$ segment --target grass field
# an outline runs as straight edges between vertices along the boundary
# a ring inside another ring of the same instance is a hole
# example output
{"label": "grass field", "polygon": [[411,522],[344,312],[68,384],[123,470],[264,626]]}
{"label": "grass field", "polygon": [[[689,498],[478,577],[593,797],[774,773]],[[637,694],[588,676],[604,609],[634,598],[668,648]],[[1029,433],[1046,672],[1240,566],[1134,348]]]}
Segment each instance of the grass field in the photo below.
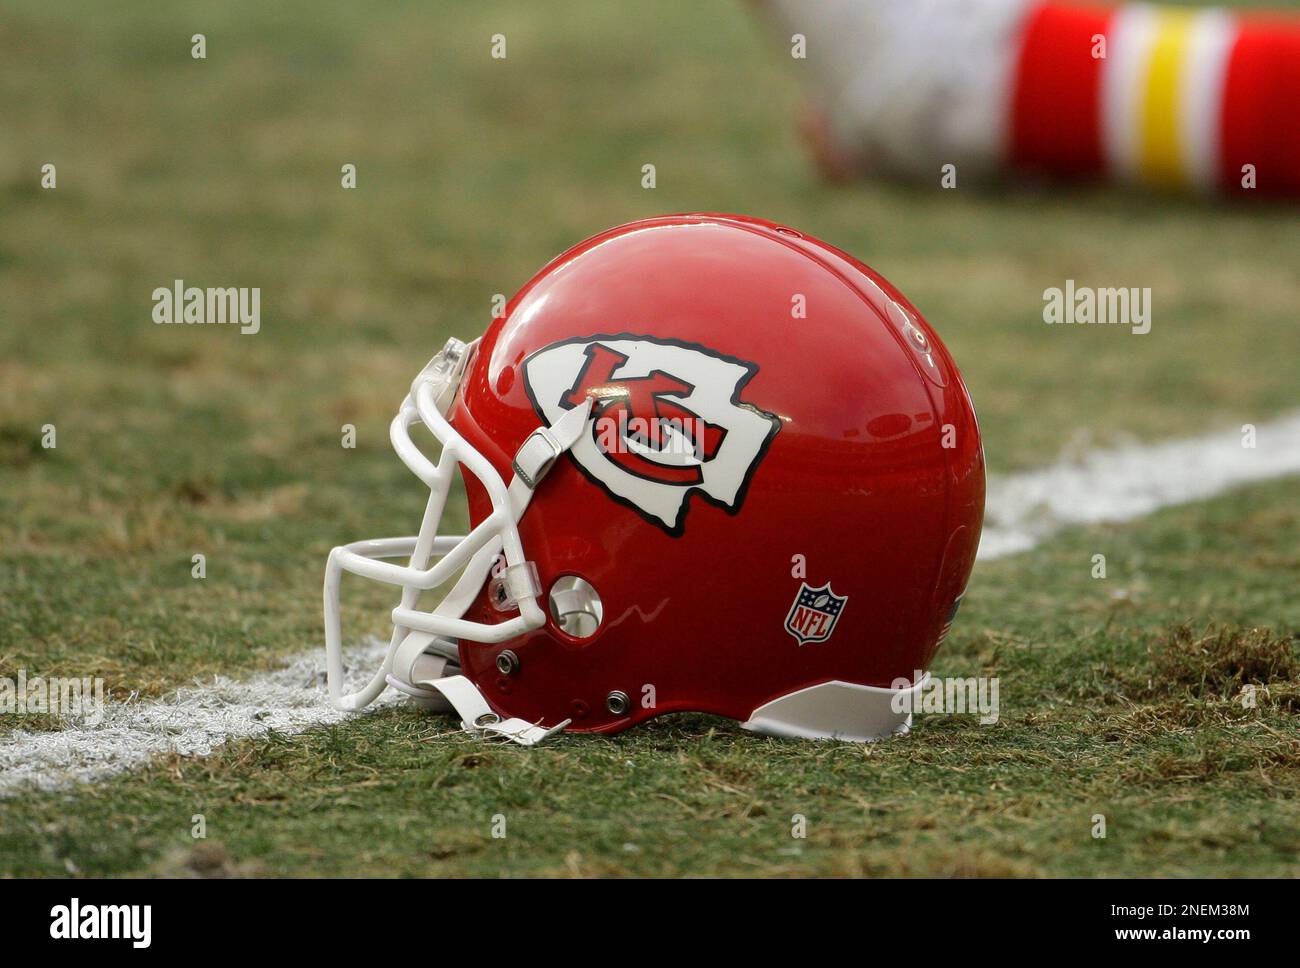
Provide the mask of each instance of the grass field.
{"label": "grass field", "polygon": [[[511,293],[554,253],[601,228],[652,213],[713,209],[781,219],[859,255],[910,295],[959,359],[979,412],[993,474],[1040,466],[1086,447],[1193,435],[1267,421],[1300,405],[1300,219],[1295,208],[1231,205],[1100,188],[977,191],[867,183],[833,190],[815,180],[791,131],[799,71],[738,3],[229,4],[47,4],[15,0],[0,34],[0,454],[0,675],[103,676],[116,696],[158,697],[199,677],[256,675],[321,644],[319,583],[328,549],[346,539],[411,531],[424,504],[417,483],[389,451],[386,426],[413,375],[448,336],[481,332],[495,293]],[[966,717],[922,716],[911,738],[865,748],[778,742],[701,715],[664,719],[614,739],[567,737],[535,751],[482,746],[444,722],[396,707],[307,733],[238,741],[206,759],[174,758],[97,785],[0,800],[0,875],[221,874],[1077,875],[1297,875],[1300,850],[1300,510],[1292,477],[1119,525],[1071,530],[1025,554],[979,565],[936,674],[1000,676],[1002,717],[993,727]],[[1042,291],[1069,278],[1094,286],[1151,286],[1156,304],[1151,333],[1042,324]],[[191,285],[261,287],[263,330],[153,325],[151,292],[179,277]],[[344,627],[381,632],[389,595],[355,582]],[[0,734],[58,728],[47,716],[1,716]],[[190,35],[207,34],[207,60],[190,58]],[[494,32],[508,37],[506,60],[488,57]],[[57,190],[39,188],[43,164],[57,165]],[[192,554],[207,555],[207,580],[190,578]],[[1090,577],[1093,554],[1107,554],[1109,578]],[[358,427],[357,449],[339,447],[342,424]],[[339,187],[344,163],[358,166],[357,189]],[[1259,686],[1256,709],[1236,698],[1244,682]],[[209,836],[195,844],[190,817],[202,813]],[[640,187],[644,163],[657,166],[658,188]],[[807,817],[807,839],[791,838],[792,815]],[[44,424],[57,427],[57,448],[40,446]],[[495,814],[507,817],[508,837],[490,836]],[[1093,815],[1106,815],[1107,838],[1092,837]]]}

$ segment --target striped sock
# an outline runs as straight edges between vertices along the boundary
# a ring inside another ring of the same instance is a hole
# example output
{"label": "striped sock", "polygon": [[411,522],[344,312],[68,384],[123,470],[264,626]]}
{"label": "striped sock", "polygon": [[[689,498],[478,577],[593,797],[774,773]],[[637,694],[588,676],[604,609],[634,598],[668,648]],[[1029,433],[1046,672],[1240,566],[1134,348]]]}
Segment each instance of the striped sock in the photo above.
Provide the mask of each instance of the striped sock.
{"label": "striped sock", "polygon": [[1124,180],[1162,187],[1245,192],[1243,166],[1252,166],[1261,192],[1300,194],[1300,18],[1237,16],[1222,11],[1139,5],[1108,9],[1047,4],[1034,9],[1026,22],[1011,100],[1010,159],[1017,165],[1063,175],[1105,174]]}

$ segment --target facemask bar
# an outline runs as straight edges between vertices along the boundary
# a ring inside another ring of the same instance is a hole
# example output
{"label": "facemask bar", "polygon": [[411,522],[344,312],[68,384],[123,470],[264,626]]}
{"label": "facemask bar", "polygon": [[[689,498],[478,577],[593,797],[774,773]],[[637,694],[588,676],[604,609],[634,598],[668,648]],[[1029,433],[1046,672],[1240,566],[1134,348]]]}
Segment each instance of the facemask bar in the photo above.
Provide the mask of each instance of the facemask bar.
{"label": "facemask bar", "polygon": [[[390,426],[390,439],[399,457],[431,491],[417,536],[360,541],[331,550],[323,587],[328,686],[331,702],[340,709],[356,710],[374,701],[390,681],[414,687],[410,669],[436,637],[495,644],[544,625],[547,616],[537,600],[540,593],[535,570],[525,557],[516,525],[538,484],[553,463],[581,435],[590,412],[590,401],[569,411],[553,427],[536,429],[519,449],[514,462],[515,476],[508,488],[489,460],[476,450],[446,421],[445,413],[454,396],[473,348],[453,339],[419,375]],[[399,605],[393,612],[394,630],[382,665],[363,689],[344,695],[339,590],[344,571],[403,588]],[[436,535],[453,479],[461,462],[479,479],[490,499],[493,511],[465,537]],[[465,621],[462,616],[486,580],[494,559],[504,553],[505,607],[518,608],[519,615],[497,624]],[[422,421],[443,447],[436,466],[411,441],[409,427]],[[445,584],[462,567],[464,572],[441,603],[430,612],[415,609],[421,592]],[[381,559],[407,557],[404,567]],[[429,691],[423,682],[411,692]]]}

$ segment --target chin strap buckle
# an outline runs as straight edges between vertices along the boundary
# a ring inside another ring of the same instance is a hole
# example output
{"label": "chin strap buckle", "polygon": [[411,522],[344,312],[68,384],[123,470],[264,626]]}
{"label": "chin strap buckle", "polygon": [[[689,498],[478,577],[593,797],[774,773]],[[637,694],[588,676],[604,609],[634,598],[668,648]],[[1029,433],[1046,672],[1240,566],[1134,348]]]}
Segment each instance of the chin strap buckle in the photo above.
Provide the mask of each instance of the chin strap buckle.
{"label": "chin strap buckle", "polygon": [[587,423],[593,404],[592,397],[586,397],[581,404],[574,407],[552,425],[540,427],[530,433],[518,450],[513,460],[514,477],[523,483],[529,491],[535,490],[537,486],[554,465],[557,459],[574,445]]}
{"label": "chin strap buckle", "polygon": [[515,455],[513,462],[514,473],[530,490],[534,490],[564,451],[548,428],[539,427],[528,436]]}
{"label": "chin strap buckle", "polygon": [[457,675],[415,683],[421,687],[434,689],[441,693],[460,715],[464,732],[486,739],[499,739],[530,747],[535,746],[564,730],[571,721],[567,719],[548,729],[517,718],[503,720],[489,706],[475,685],[465,676]]}

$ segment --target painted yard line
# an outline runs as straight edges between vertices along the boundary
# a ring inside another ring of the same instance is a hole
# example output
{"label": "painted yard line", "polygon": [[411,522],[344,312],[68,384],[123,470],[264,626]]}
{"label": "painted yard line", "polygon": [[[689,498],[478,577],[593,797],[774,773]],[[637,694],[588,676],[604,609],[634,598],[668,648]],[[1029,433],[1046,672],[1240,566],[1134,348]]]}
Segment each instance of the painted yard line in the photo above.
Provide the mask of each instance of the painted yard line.
{"label": "painted yard line", "polygon": [[[245,681],[219,679],[211,684],[185,688],[160,701],[110,704],[97,727],[74,724],[60,731],[35,733],[16,732],[0,737],[0,798],[29,789],[54,789],[80,782],[94,782],[140,766],[160,754],[205,755],[231,740],[275,731],[293,733],[343,720],[347,716],[328,707],[320,680],[324,653],[316,649],[292,660],[286,668]],[[1300,412],[1258,427],[1256,449],[1244,449],[1235,429],[1205,437],[1097,452],[1047,468],[991,480],[980,559],[990,559],[1028,550],[1060,530],[1073,525],[1133,519],[1166,506],[1208,498],[1240,484],[1300,472]],[[386,643],[373,641],[350,654],[348,664],[362,678],[379,662]]]}
{"label": "painted yard line", "polygon": [[[349,715],[329,706],[320,680],[323,669],[323,652],[313,652],[294,658],[286,668],[241,681],[218,677],[214,682],[182,688],[163,700],[106,703],[101,720],[93,728],[75,723],[60,731],[31,733],[17,732],[0,738],[0,799],[26,789],[56,789],[78,782],[93,782],[144,765],[154,756],[171,753],[204,757],[228,741],[271,732],[294,733],[343,720]],[[359,688],[382,659],[387,643],[373,640],[344,657],[349,670],[354,670],[352,688]],[[396,695],[386,700],[400,701]]]}
{"label": "painted yard line", "polygon": [[1168,506],[1203,500],[1245,484],[1300,472],[1300,412],[1256,427],[1256,447],[1244,448],[1237,427],[1207,436],[1091,452],[1076,461],[1064,461],[1042,469],[989,480],[984,529],[977,557],[983,561],[1029,550],[1057,532],[1070,526],[1132,520]]}

